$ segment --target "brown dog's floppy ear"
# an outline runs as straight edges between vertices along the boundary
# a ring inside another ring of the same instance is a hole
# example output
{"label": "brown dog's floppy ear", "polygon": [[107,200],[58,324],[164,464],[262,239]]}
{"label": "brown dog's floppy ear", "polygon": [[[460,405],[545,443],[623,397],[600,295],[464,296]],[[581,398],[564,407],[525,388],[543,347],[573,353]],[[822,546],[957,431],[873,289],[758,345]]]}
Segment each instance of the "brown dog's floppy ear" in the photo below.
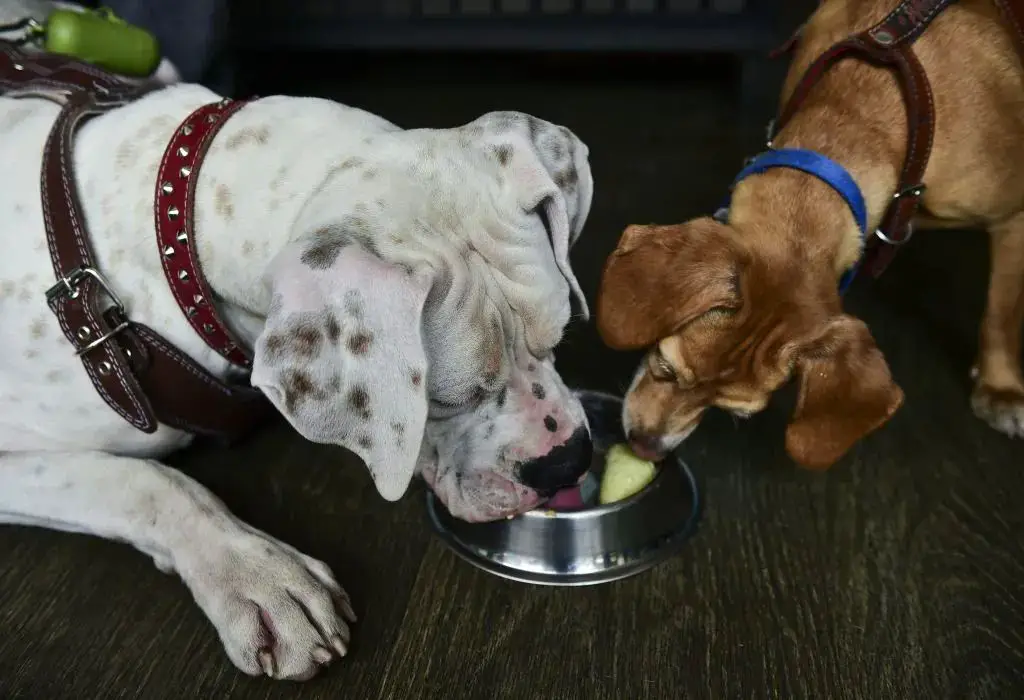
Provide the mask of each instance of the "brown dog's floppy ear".
{"label": "brown dog's floppy ear", "polygon": [[888,366],[865,324],[852,316],[841,315],[832,318],[817,338],[794,352],[800,387],[797,407],[786,433],[786,449],[795,462],[809,469],[826,469],[840,459],[856,442],[888,421],[903,402],[904,393],[893,380]]}
{"label": "brown dog's floppy ear", "polygon": [[612,349],[629,350],[647,347],[692,320],[717,307],[735,307],[739,305],[740,252],[733,233],[726,226],[706,217],[678,225],[631,225],[624,231],[616,249],[605,263],[597,300],[597,326],[603,340]]}

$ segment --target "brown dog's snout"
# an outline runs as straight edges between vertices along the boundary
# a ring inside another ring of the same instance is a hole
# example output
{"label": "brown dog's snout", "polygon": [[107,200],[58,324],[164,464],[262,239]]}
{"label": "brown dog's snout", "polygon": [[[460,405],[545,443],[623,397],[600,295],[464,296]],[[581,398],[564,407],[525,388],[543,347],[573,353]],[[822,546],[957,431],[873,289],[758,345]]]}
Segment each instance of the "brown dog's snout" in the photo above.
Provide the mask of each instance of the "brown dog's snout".
{"label": "brown dog's snout", "polygon": [[651,461],[660,461],[664,456],[664,451],[660,436],[636,430],[631,430],[627,437],[631,448],[635,455],[643,459]]}

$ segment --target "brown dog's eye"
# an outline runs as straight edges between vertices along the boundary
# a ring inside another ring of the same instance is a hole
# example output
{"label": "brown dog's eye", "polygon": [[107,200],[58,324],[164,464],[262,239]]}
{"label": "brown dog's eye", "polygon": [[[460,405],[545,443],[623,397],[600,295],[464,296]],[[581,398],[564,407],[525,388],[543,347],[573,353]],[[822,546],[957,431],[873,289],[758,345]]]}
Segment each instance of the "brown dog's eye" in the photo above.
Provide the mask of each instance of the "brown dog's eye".
{"label": "brown dog's eye", "polygon": [[660,381],[674,381],[676,378],[676,372],[656,347],[651,354],[651,359],[649,365],[649,371],[654,378]]}

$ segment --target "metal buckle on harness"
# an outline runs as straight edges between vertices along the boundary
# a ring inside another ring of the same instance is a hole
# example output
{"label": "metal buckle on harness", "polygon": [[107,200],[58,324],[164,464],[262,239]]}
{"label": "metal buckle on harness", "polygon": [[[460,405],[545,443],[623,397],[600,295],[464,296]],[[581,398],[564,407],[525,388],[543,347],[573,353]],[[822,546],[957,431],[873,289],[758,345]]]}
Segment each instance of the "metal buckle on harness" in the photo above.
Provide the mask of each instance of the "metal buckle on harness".
{"label": "metal buckle on harness", "polygon": [[[80,284],[89,277],[96,281],[102,291],[112,302],[119,316],[125,320],[106,333],[95,339],[76,351],[76,356],[81,356],[104,343],[122,331],[129,327],[130,323],[127,319],[126,311],[123,303],[104,276],[92,267],[80,267],[73,270],[46,291],[46,299],[49,304],[61,297],[72,299],[77,299],[81,293]],[[80,332],[79,337],[83,339],[88,338],[88,332],[83,336]]]}
{"label": "metal buckle on harness", "polygon": [[[875,236],[888,245],[897,246],[901,246],[910,241],[914,233],[914,228],[912,223],[908,222],[906,229],[906,235],[900,239],[894,239],[885,234],[880,228],[876,229]],[[916,185],[910,186],[894,193],[892,199],[895,201],[907,196],[911,196],[920,197],[927,188],[924,182]]]}

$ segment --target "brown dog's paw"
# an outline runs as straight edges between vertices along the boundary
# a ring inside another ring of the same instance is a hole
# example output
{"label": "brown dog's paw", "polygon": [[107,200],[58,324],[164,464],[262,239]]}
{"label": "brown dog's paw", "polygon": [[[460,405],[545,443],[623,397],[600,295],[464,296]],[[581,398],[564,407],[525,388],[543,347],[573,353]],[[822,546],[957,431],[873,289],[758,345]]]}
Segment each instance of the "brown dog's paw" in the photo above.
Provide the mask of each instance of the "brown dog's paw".
{"label": "brown dog's paw", "polygon": [[1001,390],[979,385],[974,390],[971,400],[973,410],[976,416],[987,422],[994,429],[1011,437],[1024,437],[1024,392],[1013,390]]}

